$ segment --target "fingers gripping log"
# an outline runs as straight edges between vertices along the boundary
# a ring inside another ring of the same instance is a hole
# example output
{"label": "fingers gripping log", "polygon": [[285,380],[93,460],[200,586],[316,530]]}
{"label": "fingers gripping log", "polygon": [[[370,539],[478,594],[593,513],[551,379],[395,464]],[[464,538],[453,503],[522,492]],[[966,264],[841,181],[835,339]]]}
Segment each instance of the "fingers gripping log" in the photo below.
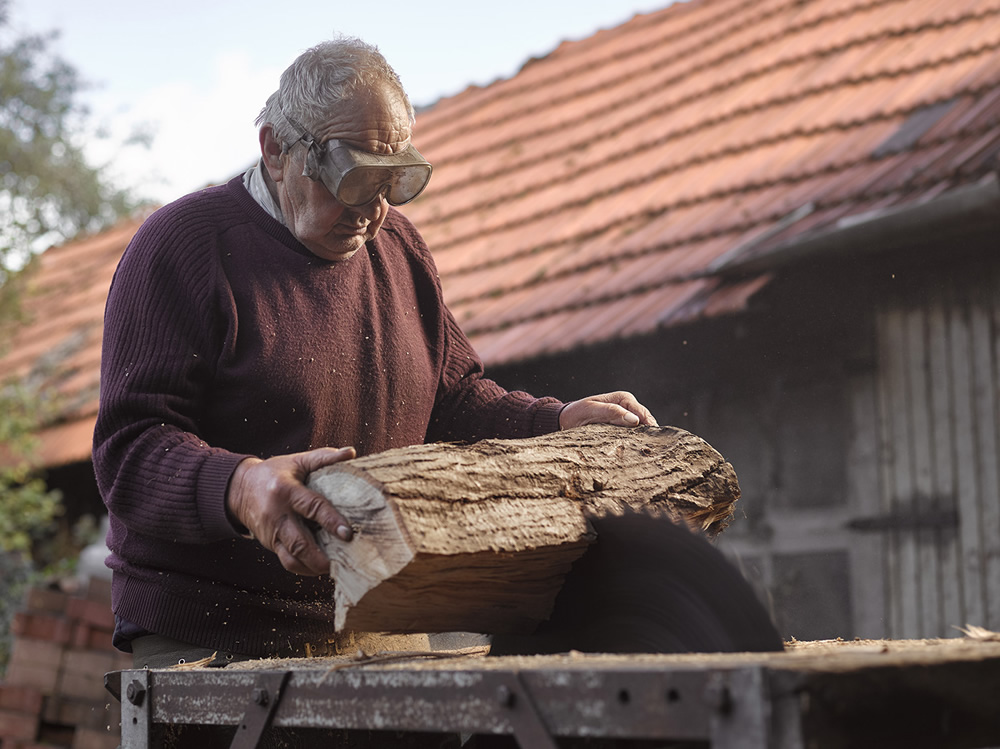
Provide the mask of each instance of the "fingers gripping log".
{"label": "fingers gripping log", "polygon": [[703,439],[676,427],[620,427],[593,425],[522,440],[487,440],[468,445],[434,443],[390,450],[324,468],[311,474],[308,485],[328,498],[353,525],[355,538],[347,543],[321,530],[318,539],[331,560],[331,575],[336,582],[336,630],[400,632],[468,631],[494,633],[528,632],[547,617],[568,569],[596,537],[586,517],[619,512],[625,507],[656,510],[713,538],[728,525],[740,490],[733,467]]}

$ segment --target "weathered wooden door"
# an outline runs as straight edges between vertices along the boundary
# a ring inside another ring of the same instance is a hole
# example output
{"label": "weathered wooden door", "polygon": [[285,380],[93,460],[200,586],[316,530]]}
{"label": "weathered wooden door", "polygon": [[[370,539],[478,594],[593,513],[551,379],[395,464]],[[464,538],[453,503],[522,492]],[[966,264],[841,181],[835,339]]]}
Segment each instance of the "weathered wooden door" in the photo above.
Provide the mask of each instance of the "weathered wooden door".
{"label": "weathered wooden door", "polygon": [[996,270],[980,268],[937,279],[933,287],[892,295],[883,302],[876,315],[877,369],[869,385],[859,380],[852,392],[854,423],[851,469],[853,490],[870,499],[866,512],[850,521],[856,548],[866,550],[880,577],[877,594],[862,595],[861,617],[875,618],[881,597],[888,637],[952,637],[967,623],[1000,630],[1000,396],[1000,286]]}

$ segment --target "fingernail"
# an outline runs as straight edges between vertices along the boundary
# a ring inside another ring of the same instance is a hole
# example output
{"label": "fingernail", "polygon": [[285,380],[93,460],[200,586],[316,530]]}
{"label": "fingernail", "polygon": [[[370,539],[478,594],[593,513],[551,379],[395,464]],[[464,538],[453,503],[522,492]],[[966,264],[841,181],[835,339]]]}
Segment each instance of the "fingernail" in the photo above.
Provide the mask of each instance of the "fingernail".
{"label": "fingernail", "polygon": [[346,525],[339,525],[336,530],[336,534],[341,540],[348,541],[352,539],[353,533],[352,529]]}
{"label": "fingernail", "polygon": [[627,424],[634,426],[639,424],[640,420],[636,414],[629,412],[624,417]]}

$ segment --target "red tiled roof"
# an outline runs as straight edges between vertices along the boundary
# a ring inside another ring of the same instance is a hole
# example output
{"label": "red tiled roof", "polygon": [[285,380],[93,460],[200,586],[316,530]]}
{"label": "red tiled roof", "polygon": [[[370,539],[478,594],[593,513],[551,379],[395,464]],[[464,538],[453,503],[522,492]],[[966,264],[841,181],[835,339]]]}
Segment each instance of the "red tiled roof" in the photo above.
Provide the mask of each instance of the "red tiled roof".
{"label": "red tiled roof", "polygon": [[99,384],[100,355],[104,305],[113,272],[124,249],[141,221],[125,222],[102,234],[45,251],[37,260],[39,266],[31,276],[23,295],[22,307],[26,320],[16,329],[0,362],[0,380],[14,378],[45,386],[48,394],[56,398],[63,421],[43,431],[40,457],[44,465],[60,465],[89,458]]}
{"label": "red tiled roof", "polygon": [[[450,306],[488,363],[519,360],[739,308],[767,279],[744,280],[735,285],[701,277],[706,269],[744,245],[759,253],[791,237],[826,228],[847,216],[925,200],[997,170],[1000,135],[1000,0],[692,0],[646,15],[582,41],[565,43],[509,80],[463,92],[419,116],[414,140],[436,168],[429,190],[407,210],[434,251]],[[786,218],[806,206],[795,222]]]}
{"label": "red tiled roof", "polygon": [[[558,48],[511,78],[446,99],[418,116],[414,141],[436,168],[428,190],[406,209],[435,253],[449,305],[488,364],[516,361],[739,310],[770,279],[766,273],[733,279],[713,274],[720,266],[759,257],[830,230],[859,215],[921,203],[996,173],[1000,148],[1000,0],[690,0]],[[130,222],[100,236],[44,252],[29,309],[35,320],[20,331],[9,354],[0,360],[0,375],[42,373],[48,364],[62,365],[55,382],[67,401],[68,423],[43,433],[47,464],[86,458],[96,403],[102,305],[116,261],[138,224]]]}

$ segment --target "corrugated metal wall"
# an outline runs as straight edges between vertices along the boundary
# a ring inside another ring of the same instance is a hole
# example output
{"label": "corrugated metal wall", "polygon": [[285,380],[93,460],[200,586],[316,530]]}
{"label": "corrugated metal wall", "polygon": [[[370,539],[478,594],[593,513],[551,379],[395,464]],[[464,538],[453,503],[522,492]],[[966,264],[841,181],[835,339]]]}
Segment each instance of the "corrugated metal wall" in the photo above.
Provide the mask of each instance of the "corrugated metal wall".
{"label": "corrugated metal wall", "polygon": [[[956,627],[972,624],[1000,631],[1000,368],[1000,274],[986,264],[939,277],[919,291],[893,293],[880,304],[876,317],[877,358],[871,426],[876,430],[875,463],[879,506],[871,509],[881,544],[887,635],[894,637],[956,636]],[[855,390],[856,402],[865,398],[863,390]],[[867,482],[855,476],[856,486]],[[864,462],[854,466],[864,472]]]}

